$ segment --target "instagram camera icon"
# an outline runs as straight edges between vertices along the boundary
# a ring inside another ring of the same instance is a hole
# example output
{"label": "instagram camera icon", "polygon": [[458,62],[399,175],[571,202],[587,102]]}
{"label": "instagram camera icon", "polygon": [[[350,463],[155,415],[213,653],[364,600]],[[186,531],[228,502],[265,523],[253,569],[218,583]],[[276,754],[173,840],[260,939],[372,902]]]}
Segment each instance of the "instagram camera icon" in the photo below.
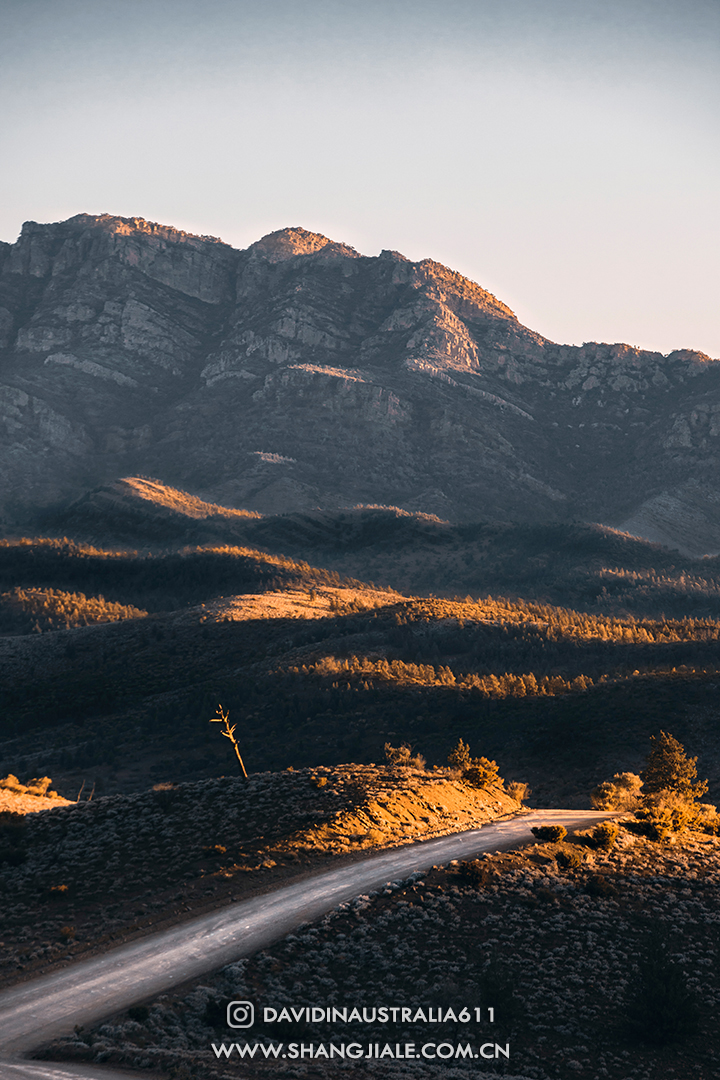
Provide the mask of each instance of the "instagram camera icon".
{"label": "instagram camera icon", "polygon": [[245,1001],[231,1001],[227,1007],[227,1023],[228,1027],[237,1029],[250,1028],[254,1022],[254,1006],[251,1002]]}

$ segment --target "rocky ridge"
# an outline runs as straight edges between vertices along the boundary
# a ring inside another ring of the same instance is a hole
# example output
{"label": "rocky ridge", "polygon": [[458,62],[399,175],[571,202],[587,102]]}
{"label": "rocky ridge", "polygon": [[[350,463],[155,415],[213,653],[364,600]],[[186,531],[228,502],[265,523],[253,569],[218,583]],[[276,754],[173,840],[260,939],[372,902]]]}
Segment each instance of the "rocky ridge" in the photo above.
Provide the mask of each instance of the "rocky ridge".
{"label": "rocky ridge", "polygon": [[473,282],[429,259],[414,263],[392,250],[373,258],[301,228],[280,229],[240,252],[213,237],[196,236],[137,218],[83,215],[55,224],[26,223],[16,244],[0,244],[0,517],[9,528],[25,524],[38,507],[58,507],[93,487],[129,473],[153,475],[212,500],[265,513],[380,503],[437,514],[451,520],[602,521],[697,554],[720,550],[720,489],[717,484],[720,431],[720,364],[701,353],[682,349],[666,356],[620,344],[557,345],[521,325],[508,307]]}

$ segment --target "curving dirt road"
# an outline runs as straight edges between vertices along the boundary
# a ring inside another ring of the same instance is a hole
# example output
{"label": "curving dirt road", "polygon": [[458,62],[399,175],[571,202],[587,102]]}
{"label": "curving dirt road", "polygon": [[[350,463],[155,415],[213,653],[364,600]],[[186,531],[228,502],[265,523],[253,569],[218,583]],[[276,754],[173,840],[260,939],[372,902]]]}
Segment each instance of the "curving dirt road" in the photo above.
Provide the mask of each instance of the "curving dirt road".
{"label": "curving dirt road", "polygon": [[89,1025],[180,984],[199,977],[269,945],[303,923],[315,920],[342,902],[385,883],[451,860],[470,858],[487,851],[506,850],[533,841],[531,826],[549,822],[582,829],[614,815],[589,811],[534,811],[477,829],[390,850],[226,908],[108,951],[104,954],[0,993],[0,1078],[10,1080],[128,1080],[128,1074],[98,1066],[60,1065],[22,1060],[22,1056],[55,1037],[71,1033],[75,1025]]}

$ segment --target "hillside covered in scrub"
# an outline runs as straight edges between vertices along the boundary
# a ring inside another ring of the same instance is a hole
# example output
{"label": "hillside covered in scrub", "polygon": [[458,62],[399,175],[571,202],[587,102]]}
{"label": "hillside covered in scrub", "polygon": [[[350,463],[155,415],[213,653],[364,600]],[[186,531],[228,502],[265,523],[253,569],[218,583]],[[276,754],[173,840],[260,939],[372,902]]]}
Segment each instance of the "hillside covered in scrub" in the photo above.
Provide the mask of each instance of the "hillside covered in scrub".
{"label": "hillside covered in scrub", "polygon": [[[402,1078],[409,1072],[428,1078],[510,1075],[528,1080],[573,1080],[689,1077],[714,1080],[720,1067],[720,1042],[716,1018],[720,1004],[718,912],[720,901],[720,840],[704,833],[688,833],[667,847],[623,829],[616,840],[598,846],[588,834],[435,869],[360,897],[249,958],[242,959],[196,985],[163,996],[56,1043],[46,1052],[55,1058],[181,1071],[213,1080],[236,1076],[241,1061],[234,1044],[326,1044],[352,1041],[391,1046],[393,1058],[352,1064],[354,1076]],[[226,1005],[229,1000],[250,1000],[279,1009],[294,1002],[366,1009],[369,1023],[257,1023],[251,1035],[226,1028]],[[401,1062],[393,1059],[395,1044],[419,1046],[430,1039],[477,1049],[489,1039],[510,1053],[498,1062]],[[296,1077],[297,1064],[258,1052],[251,1067],[260,1077]],[[302,1074],[310,1080],[346,1075],[342,1062],[304,1061]],[[413,1021],[372,1022],[380,1005],[408,1006]],[[448,1018],[442,1023],[427,1023],[428,1010]],[[456,1019],[467,1005],[471,1022]],[[481,1023],[474,1022],[476,1006],[482,1007]]]}
{"label": "hillside covered in scrub", "polygon": [[[0,543],[0,649],[4,675],[0,696],[0,771],[21,776],[53,775],[60,791],[73,799],[84,781],[101,793],[140,791],[154,783],[216,776],[232,768],[225,744],[209,724],[219,702],[232,714],[249,772],[379,760],[385,741],[410,743],[433,764],[443,763],[459,737],[498,762],[505,777],[530,782],[538,805],[587,806],[587,791],[622,767],[637,768],[649,735],[663,725],[704,751],[713,799],[720,796],[720,754],[715,741],[719,580],[713,559],[691,560],[607,530],[579,527],[567,537],[529,527],[489,525],[461,531],[423,517],[372,509],[306,519],[237,514],[146,483],[129,485],[114,521],[136,522],[140,489],[145,518],[164,521],[166,545],[112,546],[90,536],[7,539]],[[219,522],[215,542],[186,543],[186,523]],[[396,581],[428,581],[438,571],[435,589],[397,592]],[[384,567],[377,579],[353,574]],[[220,535],[228,523],[244,535]],[[313,552],[328,563],[307,561]]]}
{"label": "hillside covered in scrub", "polygon": [[[443,769],[427,772],[412,766],[385,764],[381,766],[348,765],[250,775],[249,779],[222,777],[178,785],[162,783],[140,793],[92,798],[70,803],[57,797],[30,797],[13,776],[0,782],[0,808],[4,791],[15,799],[0,816],[0,901],[3,945],[0,979],[9,983],[47,969],[49,965],[97,953],[117,942],[259,892],[375,850],[475,827],[521,809],[512,789],[496,775],[479,786],[465,782],[457,770]],[[51,782],[45,778],[43,796]]]}

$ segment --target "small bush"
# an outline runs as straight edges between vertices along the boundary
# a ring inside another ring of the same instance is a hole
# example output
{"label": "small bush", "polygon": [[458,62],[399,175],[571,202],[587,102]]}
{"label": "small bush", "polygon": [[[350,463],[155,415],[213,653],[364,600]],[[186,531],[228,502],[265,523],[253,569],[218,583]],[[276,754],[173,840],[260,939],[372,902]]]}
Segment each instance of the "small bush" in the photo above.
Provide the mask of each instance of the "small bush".
{"label": "small bush", "polygon": [[645,798],[643,807],[636,811],[636,817],[643,827],[644,834],[656,841],[664,842],[670,839],[676,834],[696,825],[702,828],[702,820],[711,820],[710,816],[704,808],[681,795],[665,790],[650,795]]}
{"label": "small bush", "polygon": [[559,868],[570,870],[575,870],[580,868],[583,864],[583,858],[580,852],[575,849],[569,848],[558,852],[556,858]]}
{"label": "small bush", "polygon": [[524,782],[513,781],[506,785],[507,794],[512,798],[521,803],[527,800],[531,796],[532,791],[529,785]]}
{"label": "small bush", "polygon": [[426,760],[421,754],[412,755],[412,748],[409,743],[404,743],[397,747],[393,747],[389,742],[384,745],[385,758],[390,765],[399,766],[412,767],[417,769],[424,770],[426,765]]}
{"label": "small bush", "polygon": [[561,825],[547,825],[534,827],[530,830],[536,838],[542,842],[558,842],[563,840],[567,835],[567,830]]}
{"label": "small bush", "polygon": [[470,765],[471,759],[469,745],[460,738],[457,744],[450,753],[447,760],[450,767],[462,771]]}
{"label": "small bush", "polygon": [[700,829],[709,834],[714,835],[720,834],[720,816],[715,806],[711,804],[698,804],[696,807],[697,815],[694,823],[694,827]]}
{"label": "small bush", "polygon": [[39,778],[33,778],[29,780],[25,786],[27,793],[38,797],[48,797],[49,793],[49,789],[52,783],[52,779],[46,776]]}
{"label": "small bush", "polygon": [[610,810],[633,811],[639,806],[642,785],[642,781],[639,775],[629,772],[614,774],[612,781],[606,781],[602,783],[591,792],[591,802],[594,808],[601,810]]}
{"label": "small bush", "polygon": [[9,774],[7,777],[0,779],[0,787],[7,790],[18,793],[25,793],[25,787],[14,774]]}
{"label": "small bush", "polygon": [[498,768],[497,763],[484,757],[473,759],[470,765],[463,770],[462,777],[464,781],[474,787],[481,788],[493,784],[501,782],[498,772]]}
{"label": "small bush", "polygon": [[594,847],[606,851],[610,851],[614,846],[618,838],[620,830],[618,825],[614,822],[609,821],[600,823],[594,830],[591,835]]}
{"label": "small bush", "polygon": [[483,886],[487,881],[489,875],[487,867],[484,866],[480,860],[474,860],[464,861],[459,864],[457,871],[457,875],[463,883],[476,888]]}
{"label": "small bush", "polygon": [[10,791],[17,794],[28,795],[58,799],[59,797],[57,793],[48,791],[53,781],[48,777],[32,778],[25,784],[21,783],[14,774],[9,774],[7,777],[0,779],[0,788]]}
{"label": "small bush", "polygon": [[130,1019],[142,1024],[149,1018],[149,1008],[144,1005],[133,1005],[128,1010],[128,1015]]}

